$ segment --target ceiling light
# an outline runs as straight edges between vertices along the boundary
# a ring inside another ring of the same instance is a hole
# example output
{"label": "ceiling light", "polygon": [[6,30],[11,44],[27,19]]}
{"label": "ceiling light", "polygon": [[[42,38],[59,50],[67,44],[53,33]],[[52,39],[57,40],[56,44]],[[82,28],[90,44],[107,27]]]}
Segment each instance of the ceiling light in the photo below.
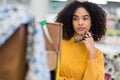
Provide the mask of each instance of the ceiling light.
{"label": "ceiling light", "polygon": [[89,0],[87,1],[92,2],[98,4],[107,4],[107,1],[105,0]]}

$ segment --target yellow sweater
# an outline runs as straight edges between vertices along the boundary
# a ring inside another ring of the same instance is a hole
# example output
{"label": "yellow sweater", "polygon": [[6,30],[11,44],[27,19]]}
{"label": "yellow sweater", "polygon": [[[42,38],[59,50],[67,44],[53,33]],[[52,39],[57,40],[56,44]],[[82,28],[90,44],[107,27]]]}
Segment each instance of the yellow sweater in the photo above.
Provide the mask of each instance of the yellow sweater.
{"label": "yellow sweater", "polygon": [[92,60],[89,60],[88,57],[89,54],[83,42],[75,43],[74,44],[74,40],[73,38],[70,40],[62,40],[62,52],[61,57],[60,72],[58,79],[59,80],[104,80],[104,60],[103,55],[97,48],[96,58]]}

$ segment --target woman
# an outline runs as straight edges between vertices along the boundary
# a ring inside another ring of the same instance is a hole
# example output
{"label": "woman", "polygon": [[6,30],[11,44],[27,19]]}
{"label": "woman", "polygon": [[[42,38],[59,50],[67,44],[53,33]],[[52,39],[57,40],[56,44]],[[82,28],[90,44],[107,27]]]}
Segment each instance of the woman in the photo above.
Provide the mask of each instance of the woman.
{"label": "woman", "polygon": [[98,41],[105,35],[106,27],[106,15],[104,10],[96,4],[89,2],[84,2],[74,1],[69,4],[59,13],[57,17],[56,22],[60,22],[63,23],[63,34],[62,47],[61,62],[60,69],[59,80],[104,80],[104,60],[102,52],[96,48],[95,49],[94,41]]}

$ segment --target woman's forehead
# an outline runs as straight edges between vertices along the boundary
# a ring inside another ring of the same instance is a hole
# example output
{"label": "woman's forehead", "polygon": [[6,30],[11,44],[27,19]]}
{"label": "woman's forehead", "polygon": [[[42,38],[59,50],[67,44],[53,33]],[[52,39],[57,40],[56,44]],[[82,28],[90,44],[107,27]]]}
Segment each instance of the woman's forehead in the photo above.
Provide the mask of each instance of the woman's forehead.
{"label": "woman's forehead", "polygon": [[74,15],[79,16],[90,16],[89,12],[84,8],[82,7],[80,7],[76,9],[74,13]]}

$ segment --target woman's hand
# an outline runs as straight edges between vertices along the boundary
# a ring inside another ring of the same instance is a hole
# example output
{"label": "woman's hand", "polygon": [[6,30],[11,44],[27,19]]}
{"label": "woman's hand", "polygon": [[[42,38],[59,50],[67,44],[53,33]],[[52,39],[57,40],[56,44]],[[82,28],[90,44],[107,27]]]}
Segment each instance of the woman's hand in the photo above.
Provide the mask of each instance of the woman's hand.
{"label": "woman's hand", "polygon": [[86,46],[86,47],[88,50],[90,54],[89,55],[89,59],[94,59],[96,56],[96,50],[94,44],[94,40],[91,33],[87,31],[86,31],[84,35],[82,36],[85,36],[84,40],[81,42],[84,42]]}

